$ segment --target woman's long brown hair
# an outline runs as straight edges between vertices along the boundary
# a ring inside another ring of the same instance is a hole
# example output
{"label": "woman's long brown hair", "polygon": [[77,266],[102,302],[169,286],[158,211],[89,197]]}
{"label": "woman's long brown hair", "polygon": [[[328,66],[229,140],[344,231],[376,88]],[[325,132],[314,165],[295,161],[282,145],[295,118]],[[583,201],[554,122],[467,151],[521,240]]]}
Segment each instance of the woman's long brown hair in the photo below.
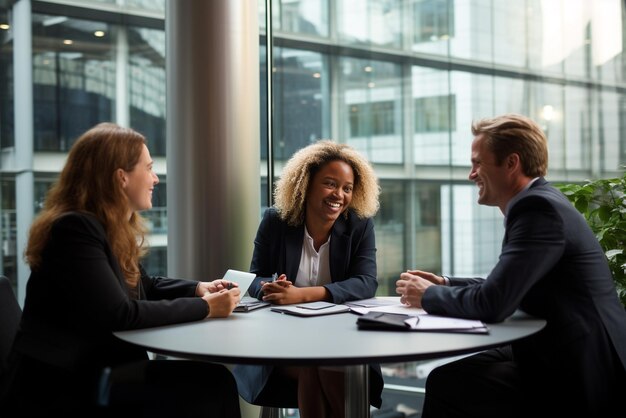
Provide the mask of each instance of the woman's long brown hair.
{"label": "woman's long brown hair", "polygon": [[88,130],[78,139],[69,152],[66,163],[57,181],[47,194],[43,210],[34,221],[31,227],[25,257],[32,270],[36,270],[41,266],[42,252],[48,241],[52,224],[63,214],[73,211],[91,214],[99,220],[104,227],[113,252],[119,262],[127,282],[131,289],[135,288],[139,279],[139,259],[147,252],[143,246],[146,231],[141,217],[135,212],[129,217],[130,207],[116,172],[119,168],[130,172],[138,162],[146,142],[145,137],[131,129],[121,127],[112,123],[101,123]]}

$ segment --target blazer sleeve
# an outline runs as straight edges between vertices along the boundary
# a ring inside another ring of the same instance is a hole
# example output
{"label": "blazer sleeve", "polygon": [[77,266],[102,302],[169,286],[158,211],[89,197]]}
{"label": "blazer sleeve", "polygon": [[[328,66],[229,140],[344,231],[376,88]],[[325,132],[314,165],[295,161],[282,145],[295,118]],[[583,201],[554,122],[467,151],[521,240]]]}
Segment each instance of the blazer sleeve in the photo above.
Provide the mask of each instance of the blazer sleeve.
{"label": "blazer sleeve", "polygon": [[94,327],[112,331],[157,326],[203,319],[207,314],[207,304],[203,299],[195,297],[185,297],[168,300],[141,300],[131,299],[117,263],[112,254],[103,228],[94,218],[84,215],[70,215],[63,217],[52,226],[50,242],[47,247],[50,277],[56,280],[57,291],[64,294],[64,299],[71,299],[77,315],[81,315],[81,320],[88,320]]}
{"label": "blazer sleeve", "polygon": [[378,286],[377,275],[376,250],[374,224],[371,218],[352,222],[349,225],[358,225],[350,231],[350,226],[343,235],[331,238],[330,263],[332,282],[325,286],[331,295],[333,303],[343,303],[347,301],[363,299],[374,297]]}
{"label": "blazer sleeve", "polygon": [[180,279],[157,276],[151,276],[144,270],[143,266],[140,266],[142,286],[148,300],[175,299],[181,297],[194,297],[197,286],[199,282],[195,280]]}
{"label": "blazer sleeve", "polygon": [[[518,201],[511,209],[507,219],[506,231],[501,254],[497,263],[485,281],[463,286],[431,286],[425,291],[422,301],[422,306],[428,313],[465,318],[479,319],[488,322],[501,322],[517,310],[523,298],[538,281],[547,275],[559,262],[565,250],[565,238],[564,223],[558,211],[544,197],[532,195]],[[460,284],[460,282],[451,280],[451,284]]]}
{"label": "blazer sleeve", "polygon": [[250,272],[256,274],[256,278],[249,288],[248,292],[250,296],[260,299],[264,296],[261,291],[261,281],[271,278],[272,274],[278,270],[276,267],[277,262],[276,255],[272,257],[272,247],[277,244],[272,240],[272,230],[275,234],[280,234],[281,227],[278,222],[273,221],[279,217],[272,208],[268,208],[264,213],[263,217],[259,225],[254,241],[254,248],[250,268]]}

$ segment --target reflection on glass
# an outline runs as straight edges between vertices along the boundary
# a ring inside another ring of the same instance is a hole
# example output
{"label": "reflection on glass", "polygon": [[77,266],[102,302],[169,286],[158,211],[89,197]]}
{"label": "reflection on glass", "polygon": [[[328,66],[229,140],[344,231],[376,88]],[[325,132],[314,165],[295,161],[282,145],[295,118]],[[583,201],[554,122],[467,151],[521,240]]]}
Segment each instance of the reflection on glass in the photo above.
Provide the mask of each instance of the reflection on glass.
{"label": "reflection on glass", "polygon": [[129,89],[130,126],[146,135],[150,142],[151,153],[155,156],[164,156],[166,147],[165,132],[165,115],[166,111],[165,94],[166,79],[165,72],[165,36],[164,31],[137,27],[119,28],[120,31],[128,31],[129,68],[128,73]]}
{"label": "reflection on glass", "polygon": [[337,28],[339,39],[343,42],[351,44],[366,45],[371,44],[396,48],[402,48],[403,8],[404,1],[398,0],[337,0]]}
{"label": "reflection on glass", "polygon": [[377,252],[376,254],[379,286],[377,292],[377,296],[395,296],[395,283],[399,277],[400,273],[406,269],[404,256],[405,250],[404,231],[406,230],[404,197],[406,193],[405,181],[380,180],[381,191],[380,200],[380,209],[374,219]]}
{"label": "reflection on glass", "polygon": [[[273,15],[274,19],[272,23],[277,31],[294,33],[308,35],[327,37],[329,32],[328,23],[328,2],[321,0],[282,0],[273,2]],[[264,0],[259,1],[264,4]]]}
{"label": "reflection on glass", "polygon": [[13,37],[10,31],[11,27],[8,14],[6,9],[0,7],[0,149],[14,146],[14,122],[13,91]]}
{"label": "reflection on glass", "polygon": [[274,111],[273,137],[274,141],[274,159],[279,160],[287,160],[297,150],[321,138],[324,132],[328,132],[324,127],[324,112],[328,112],[328,108],[325,104],[328,99],[328,73],[325,62],[325,57],[318,53],[282,48],[276,48],[273,56],[275,69],[273,81]]}
{"label": "reflection on glass", "polygon": [[374,163],[399,163],[403,162],[402,137],[402,79],[399,65],[373,60],[346,58],[340,58],[339,90],[343,93],[340,94],[339,117],[340,136],[345,139],[347,143],[364,153],[369,160]]}
{"label": "reflection on glass", "polygon": [[452,93],[449,84],[447,71],[418,67],[412,67],[412,100],[414,108],[413,122],[414,126],[413,138],[414,160],[415,164],[438,165],[445,165],[450,164],[450,133],[455,132],[458,125],[456,120],[457,114],[456,105],[468,103],[472,93],[468,86],[460,86],[459,90]]}
{"label": "reflection on glass", "polygon": [[113,108],[115,101],[115,62],[113,58],[113,46],[110,36],[94,36],[94,31],[99,30],[109,35],[110,29],[106,23],[69,18],[64,16],[54,16],[33,14],[33,85],[35,126],[34,132],[35,150],[44,151],[67,151],[78,136],[90,127],[101,121],[112,120]]}
{"label": "reflection on glass", "polygon": [[434,54],[447,55],[449,42],[454,39],[457,43],[454,18],[454,8],[455,4],[454,0],[420,0],[412,2],[413,22],[414,20],[412,49],[416,51]]}

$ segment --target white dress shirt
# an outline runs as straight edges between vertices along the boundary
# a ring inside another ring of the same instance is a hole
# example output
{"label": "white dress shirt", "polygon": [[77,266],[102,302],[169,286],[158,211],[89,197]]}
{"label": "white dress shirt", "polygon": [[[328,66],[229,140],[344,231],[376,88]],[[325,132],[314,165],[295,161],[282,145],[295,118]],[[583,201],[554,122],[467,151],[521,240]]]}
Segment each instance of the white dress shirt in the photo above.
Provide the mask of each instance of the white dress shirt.
{"label": "white dress shirt", "polygon": [[302,250],[298,272],[294,285],[300,287],[322,286],[331,282],[329,258],[330,235],[326,242],[320,248],[317,252],[314,247],[314,240],[309,234],[305,225],[304,232],[304,236]]}

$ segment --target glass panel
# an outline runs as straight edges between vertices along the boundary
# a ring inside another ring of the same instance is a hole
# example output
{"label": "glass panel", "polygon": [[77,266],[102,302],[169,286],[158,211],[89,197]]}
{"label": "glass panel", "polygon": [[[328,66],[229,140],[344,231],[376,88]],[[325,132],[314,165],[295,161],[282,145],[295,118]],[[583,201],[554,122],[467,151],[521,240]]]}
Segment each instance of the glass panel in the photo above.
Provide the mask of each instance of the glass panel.
{"label": "glass panel", "polygon": [[450,88],[448,76],[448,72],[435,69],[413,66],[412,71],[412,94],[414,110],[414,129],[413,140],[414,160],[415,164],[433,165],[442,165],[450,163],[450,132],[456,129],[456,104],[463,98],[450,93]]}
{"label": "glass panel", "polygon": [[33,14],[33,57],[34,135],[35,151],[68,151],[77,136],[100,121],[113,120],[113,109],[115,102],[115,63],[113,59],[113,48],[109,25],[102,22],[82,20],[59,16]]}
{"label": "glass panel", "polygon": [[[450,16],[449,21],[454,23],[454,31],[451,35],[449,40],[450,55],[454,57],[470,59],[485,62],[492,62],[494,44],[493,33],[494,29],[493,16],[494,12],[493,7],[494,2],[490,0],[473,0],[462,2],[450,0],[449,11]],[[447,40],[442,39],[434,42],[439,43]]]}
{"label": "glass panel", "polygon": [[[453,71],[450,75],[451,90],[456,98],[455,102],[458,110],[454,113],[457,121],[455,125],[457,129],[451,131],[451,153],[452,165],[457,166],[467,167],[469,171],[471,142],[472,142],[471,126],[473,120],[494,115],[494,100],[508,101],[509,94],[494,95],[494,77],[487,75],[475,74]],[[514,86],[514,81],[509,79],[510,84]]]}
{"label": "glass panel", "polygon": [[[411,213],[414,221],[414,244],[412,250],[413,252],[409,266],[415,266],[421,270],[436,272],[440,272],[442,260],[441,255],[442,242],[441,237],[441,186],[437,183],[419,181],[415,181],[412,196],[413,200]],[[406,268],[399,270],[399,272],[406,270]],[[397,274],[396,279],[400,276]]]}
{"label": "glass panel", "polygon": [[327,37],[329,33],[328,18],[328,2],[321,0],[280,0],[280,2],[275,1],[273,7],[277,8],[273,10],[274,18],[277,25],[274,29],[278,31]]}
{"label": "glass panel", "polygon": [[498,208],[483,206],[476,203],[478,190],[475,185],[443,185],[441,193],[442,201],[441,205],[442,239],[442,274],[453,275],[464,277],[486,277],[497,261],[500,251],[504,232],[503,228],[502,215]]}
{"label": "glass panel", "polygon": [[402,131],[402,92],[401,71],[400,66],[386,62],[372,60],[341,57],[339,63],[341,70],[339,74],[339,133],[340,138],[345,138],[347,143],[359,150],[373,163],[401,163],[403,150]]}
{"label": "glass panel", "polygon": [[565,150],[565,167],[569,170],[589,170],[592,158],[591,149],[592,128],[591,97],[590,91],[584,88],[573,86],[566,86],[564,90],[564,111],[563,120],[565,132],[564,142]]}
{"label": "glass panel", "polygon": [[339,40],[350,44],[363,45],[373,44],[401,49],[403,36],[402,31],[403,2],[399,0],[337,0],[337,29]]}
{"label": "glass panel", "polygon": [[165,98],[166,94],[165,57],[165,32],[160,30],[132,27],[128,29],[119,27],[119,31],[128,32],[129,66],[128,76],[129,86],[130,126],[144,134],[149,140],[150,151],[153,156],[164,156],[166,149],[166,128],[165,123],[166,103]]}
{"label": "glass panel", "polygon": [[[493,45],[493,62],[497,64],[519,67],[523,68],[527,66],[526,61],[526,56],[528,47],[527,43],[526,6],[524,1],[495,1],[491,3],[493,8],[492,15],[493,34],[491,34],[491,38]],[[476,23],[477,30],[480,30],[482,19]]]}
{"label": "glass panel", "polygon": [[74,3],[83,5],[88,7],[90,2],[97,7],[97,3],[100,3],[112,6],[116,6],[120,9],[128,11],[143,12],[147,11],[154,12],[159,12],[163,13],[165,8],[165,0],[75,0]]}
{"label": "glass panel", "polygon": [[325,58],[322,54],[285,48],[276,48],[274,52],[274,66],[276,70],[273,77],[274,113],[274,159],[279,160],[287,160],[299,149],[321,138],[328,130],[324,128],[324,113],[327,109],[329,73],[326,68]]}
{"label": "glass panel", "polygon": [[0,260],[0,273],[9,278],[13,285],[14,291],[17,289],[17,268],[18,256],[21,257],[18,250],[17,245],[16,203],[16,193],[15,180],[14,176],[0,173],[0,251],[1,255]]}
{"label": "glass panel", "polygon": [[0,7],[0,148],[6,148],[14,145],[14,110],[13,91],[14,87],[13,82],[13,38],[10,25],[9,16],[6,9]]}
{"label": "glass panel", "polygon": [[374,220],[377,252],[376,254],[379,286],[377,292],[378,296],[395,296],[395,283],[402,271],[406,270],[404,253],[405,253],[404,231],[406,227],[404,220],[406,219],[405,212],[406,208],[404,202],[406,193],[404,181],[381,180],[380,209]]}
{"label": "glass panel", "polygon": [[622,146],[624,141],[623,137],[619,137],[615,133],[624,131],[624,125],[626,122],[624,104],[625,99],[623,94],[622,96],[615,92],[605,91],[598,96],[598,139],[597,137],[601,165],[599,168],[601,172],[613,172],[617,170],[624,169],[624,160],[621,158],[624,153]]}
{"label": "glass panel", "polygon": [[457,44],[462,41],[456,38],[455,19],[455,4],[454,0],[412,0],[413,32],[413,37],[412,48],[414,51],[441,55],[447,55],[449,46],[451,42],[455,44],[455,48],[467,49],[462,46]]}

